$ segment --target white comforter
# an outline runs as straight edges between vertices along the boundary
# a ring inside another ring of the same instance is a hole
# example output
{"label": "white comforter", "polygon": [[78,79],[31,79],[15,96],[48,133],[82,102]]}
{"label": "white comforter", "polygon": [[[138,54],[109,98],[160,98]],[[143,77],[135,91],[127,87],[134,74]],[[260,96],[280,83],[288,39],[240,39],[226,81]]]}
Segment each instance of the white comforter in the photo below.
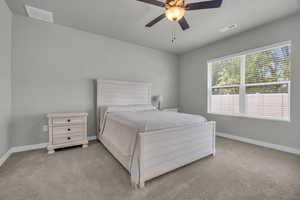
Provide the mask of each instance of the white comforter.
{"label": "white comforter", "polygon": [[138,133],[139,132],[155,131],[156,130],[171,128],[183,126],[205,122],[206,118],[198,115],[184,114],[182,113],[168,112],[153,110],[148,111],[128,112],[113,112],[106,115],[107,118],[118,121],[118,122],[136,129]]}

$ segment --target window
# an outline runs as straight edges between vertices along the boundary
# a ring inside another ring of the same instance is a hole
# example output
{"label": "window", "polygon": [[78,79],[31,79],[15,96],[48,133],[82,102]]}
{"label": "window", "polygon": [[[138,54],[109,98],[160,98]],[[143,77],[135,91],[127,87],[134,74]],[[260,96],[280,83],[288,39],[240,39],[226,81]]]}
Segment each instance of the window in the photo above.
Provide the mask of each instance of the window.
{"label": "window", "polygon": [[273,119],[290,121],[290,75],[291,67],[290,63],[291,47],[291,42],[285,42],[245,52],[235,55],[213,60],[208,62],[208,113],[240,116]]}

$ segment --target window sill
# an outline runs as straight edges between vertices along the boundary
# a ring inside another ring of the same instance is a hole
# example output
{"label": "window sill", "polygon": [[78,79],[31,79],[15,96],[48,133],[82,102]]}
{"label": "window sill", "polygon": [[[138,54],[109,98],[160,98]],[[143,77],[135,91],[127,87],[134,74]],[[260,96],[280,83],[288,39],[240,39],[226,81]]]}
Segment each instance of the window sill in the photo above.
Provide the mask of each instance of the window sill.
{"label": "window sill", "polygon": [[215,115],[225,116],[230,117],[245,118],[252,119],[257,119],[264,120],[273,121],[288,122],[290,123],[292,121],[289,119],[277,119],[275,118],[261,117],[250,116],[238,114],[232,114],[220,113],[208,112],[208,114]]}

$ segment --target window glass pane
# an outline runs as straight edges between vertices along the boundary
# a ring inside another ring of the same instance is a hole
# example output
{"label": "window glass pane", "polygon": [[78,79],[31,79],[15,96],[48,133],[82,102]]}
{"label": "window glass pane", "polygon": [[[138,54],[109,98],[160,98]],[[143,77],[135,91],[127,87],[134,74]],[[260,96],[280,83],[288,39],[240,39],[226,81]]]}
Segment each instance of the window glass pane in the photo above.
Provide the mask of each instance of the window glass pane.
{"label": "window glass pane", "polygon": [[233,85],[240,84],[240,57],[235,57],[233,58],[232,58],[216,62],[212,63],[212,86],[220,86]]}
{"label": "window glass pane", "polygon": [[290,76],[289,77],[290,71],[290,57],[291,51],[290,46],[284,46],[286,47],[276,48],[269,50],[258,52],[253,53],[246,55],[246,78],[245,76],[246,83],[260,83],[273,82],[288,81]]}
{"label": "window glass pane", "polygon": [[288,84],[278,84],[276,85],[272,85],[254,86],[246,87],[246,114],[252,116],[261,117],[265,117],[281,119],[289,119],[289,111],[288,113],[289,108],[288,93],[289,89],[288,88]]}
{"label": "window glass pane", "polygon": [[231,114],[235,114],[239,113],[239,87],[233,87],[229,88],[216,88],[212,90],[211,103],[211,112],[216,113]]}
{"label": "window glass pane", "polygon": [[[267,50],[257,50],[236,56],[218,61],[209,63],[210,68],[209,72],[211,85],[208,86],[210,96],[209,97],[209,111],[213,113],[238,115],[256,117],[262,118],[261,117],[285,120],[290,118],[289,92],[291,67],[291,47],[289,43],[270,49],[269,47],[263,48]],[[241,70],[246,73],[241,74]]]}

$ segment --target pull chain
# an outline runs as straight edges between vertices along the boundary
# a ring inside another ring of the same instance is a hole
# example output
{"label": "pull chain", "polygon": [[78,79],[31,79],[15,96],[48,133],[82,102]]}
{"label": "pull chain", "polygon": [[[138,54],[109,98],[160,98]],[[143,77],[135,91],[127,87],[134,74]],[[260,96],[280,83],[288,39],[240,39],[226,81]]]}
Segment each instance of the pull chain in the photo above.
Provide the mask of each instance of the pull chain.
{"label": "pull chain", "polygon": [[172,36],[171,40],[172,44],[174,44],[176,39],[176,35],[175,32],[172,32]]}
{"label": "pull chain", "polygon": [[176,31],[175,22],[172,26],[172,30],[171,39],[171,43],[174,44],[175,44],[176,38],[177,40],[176,35]]}

